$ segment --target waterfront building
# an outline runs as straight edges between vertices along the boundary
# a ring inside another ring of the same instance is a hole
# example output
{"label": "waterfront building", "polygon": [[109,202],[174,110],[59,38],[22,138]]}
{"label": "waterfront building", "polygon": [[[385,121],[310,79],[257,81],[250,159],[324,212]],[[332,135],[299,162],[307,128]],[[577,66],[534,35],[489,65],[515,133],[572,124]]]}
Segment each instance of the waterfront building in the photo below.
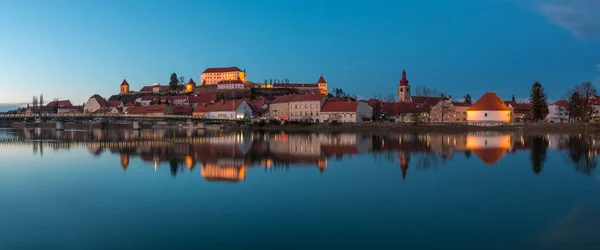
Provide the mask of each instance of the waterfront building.
{"label": "waterfront building", "polygon": [[430,115],[431,122],[463,123],[467,123],[467,110],[472,105],[467,103],[461,102],[456,102],[452,101],[452,95],[448,99],[444,98],[431,108]]}
{"label": "waterfront building", "polygon": [[326,99],[327,95],[317,94],[308,94],[304,95],[295,95],[289,102],[289,110],[290,120],[311,120],[319,123],[320,117],[320,111],[322,106]]}
{"label": "waterfront building", "polygon": [[252,110],[248,104],[244,100],[239,99],[235,100],[227,100],[229,101],[222,100],[217,102],[206,104],[200,104],[196,106],[193,112],[193,116],[199,116],[208,118],[219,119],[249,119],[252,114]]}
{"label": "waterfront building", "polygon": [[511,122],[525,122],[531,120],[531,117],[532,107],[530,103],[518,103],[515,101],[510,100],[512,101],[504,101],[505,105],[511,110]]}
{"label": "waterfront building", "polygon": [[270,103],[269,108],[269,117],[272,119],[279,119],[288,120],[289,118],[289,102],[297,95],[282,95],[284,96],[279,96],[277,97]]}
{"label": "waterfront building", "polygon": [[548,109],[549,113],[546,119],[547,122],[554,123],[559,123],[568,122],[569,120],[569,110],[568,112],[569,103],[565,100],[560,100],[558,101],[548,105]]}
{"label": "waterfront building", "polygon": [[353,122],[362,122],[366,120],[371,120],[372,118],[373,109],[366,102],[348,101],[334,101],[332,102],[325,102],[321,110],[321,117],[320,121],[330,122],[333,121],[337,121],[345,123]]}
{"label": "waterfront building", "polygon": [[238,80],[245,84],[246,80],[246,70],[241,70],[237,67],[226,67],[224,68],[207,68],[201,75],[201,80],[202,86],[216,85],[220,82],[225,81],[229,81]]}
{"label": "waterfront building", "polygon": [[509,123],[511,120],[511,111],[495,93],[489,92],[483,95],[480,99],[467,109],[467,121],[470,123],[483,123],[487,124],[494,123]]}

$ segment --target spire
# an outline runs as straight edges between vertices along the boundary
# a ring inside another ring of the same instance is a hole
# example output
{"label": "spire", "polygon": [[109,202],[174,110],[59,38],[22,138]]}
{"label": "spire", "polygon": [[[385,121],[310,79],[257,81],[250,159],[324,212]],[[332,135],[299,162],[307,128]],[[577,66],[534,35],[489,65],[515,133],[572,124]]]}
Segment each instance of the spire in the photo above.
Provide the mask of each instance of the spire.
{"label": "spire", "polygon": [[409,82],[406,77],[406,72],[404,68],[402,74],[402,79],[400,81],[400,86],[408,86],[408,82]]}
{"label": "spire", "polygon": [[322,75],[321,75],[317,83],[327,83]]}
{"label": "spire", "polygon": [[122,85],[129,85],[127,81],[126,80],[125,78],[121,84]]}
{"label": "spire", "polygon": [[196,84],[192,78],[191,77],[188,83],[188,85],[192,85],[196,86]]}

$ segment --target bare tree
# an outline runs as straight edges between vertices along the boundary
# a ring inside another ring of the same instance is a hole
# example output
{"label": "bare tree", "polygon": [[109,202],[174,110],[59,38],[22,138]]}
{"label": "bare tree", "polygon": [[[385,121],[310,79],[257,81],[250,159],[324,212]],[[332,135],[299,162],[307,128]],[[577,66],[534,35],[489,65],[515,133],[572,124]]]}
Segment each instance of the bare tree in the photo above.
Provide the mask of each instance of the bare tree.
{"label": "bare tree", "polygon": [[43,94],[40,94],[39,101],[39,105],[40,107],[44,105],[44,101]]}
{"label": "bare tree", "polygon": [[441,100],[437,105],[433,107],[431,111],[432,115],[439,116],[437,115],[441,116],[441,122],[444,122],[447,115],[455,110],[454,105],[448,100]]}
{"label": "bare tree", "polygon": [[32,101],[32,105],[35,109],[36,108],[38,107],[38,98],[37,96],[33,96]]}
{"label": "bare tree", "polygon": [[441,91],[440,93],[436,88],[431,88],[421,85],[420,86],[416,86],[415,91],[415,95],[418,96],[424,96],[437,97],[441,95]]}
{"label": "bare tree", "polygon": [[396,100],[395,96],[391,94],[390,94],[386,96],[385,95],[384,101],[387,102],[395,102]]}
{"label": "bare tree", "polygon": [[185,84],[185,77],[184,76],[180,76],[179,79],[179,83],[181,84]]}

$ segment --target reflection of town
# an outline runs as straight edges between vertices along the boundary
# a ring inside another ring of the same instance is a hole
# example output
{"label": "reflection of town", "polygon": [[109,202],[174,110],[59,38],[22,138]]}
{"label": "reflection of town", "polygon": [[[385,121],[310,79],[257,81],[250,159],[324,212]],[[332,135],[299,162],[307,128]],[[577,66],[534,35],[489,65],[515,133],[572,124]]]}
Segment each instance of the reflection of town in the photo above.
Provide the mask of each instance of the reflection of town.
{"label": "reflection of town", "polygon": [[495,165],[505,156],[521,150],[530,153],[530,165],[533,172],[537,174],[542,171],[546,158],[546,152],[548,148],[564,152],[565,158],[577,171],[589,174],[597,167],[595,158],[600,148],[597,144],[597,138],[579,135],[522,135],[487,132],[455,134],[427,133],[376,135],[313,133],[294,134],[280,133],[265,133],[207,134],[203,130],[191,129],[157,130],[114,130],[64,131],[38,129],[17,129],[9,130],[7,135],[0,135],[0,147],[15,146],[31,146],[35,154],[43,155],[44,148],[56,150],[85,146],[91,154],[98,155],[105,151],[120,155],[120,162],[123,169],[127,169],[132,158],[137,157],[157,169],[164,164],[168,165],[174,177],[179,173],[199,167],[201,176],[207,180],[216,181],[239,181],[245,179],[247,169],[251,167],[259,167],[274,171],[287,170],[291,167],[314,167],[323,174],[331,161],[342,161],[354,155],[369,154],[376,163],[382,161],[398,163],[401,175],[404,180],[410,167],[419,171],[431,169],[450,161],[458,155],[467,159],[474,157],[486,165]]}

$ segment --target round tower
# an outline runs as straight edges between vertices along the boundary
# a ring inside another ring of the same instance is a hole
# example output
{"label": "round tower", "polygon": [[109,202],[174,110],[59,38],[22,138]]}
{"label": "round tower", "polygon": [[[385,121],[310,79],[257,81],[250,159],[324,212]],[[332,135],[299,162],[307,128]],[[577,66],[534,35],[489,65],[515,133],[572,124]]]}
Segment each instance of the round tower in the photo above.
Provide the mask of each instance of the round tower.
{"label": "round tower", "polygon": [[123,95],[128,93],[129,91],[129,86],[128,82],[124,79],[120,86],[120,95]]}
{"label": "round tower", "polygon": [[402,74],[402,78],[398,87],[398,102],[410,102],[411,98],[409,82],[407,79],[405,70],[403,70]]}

